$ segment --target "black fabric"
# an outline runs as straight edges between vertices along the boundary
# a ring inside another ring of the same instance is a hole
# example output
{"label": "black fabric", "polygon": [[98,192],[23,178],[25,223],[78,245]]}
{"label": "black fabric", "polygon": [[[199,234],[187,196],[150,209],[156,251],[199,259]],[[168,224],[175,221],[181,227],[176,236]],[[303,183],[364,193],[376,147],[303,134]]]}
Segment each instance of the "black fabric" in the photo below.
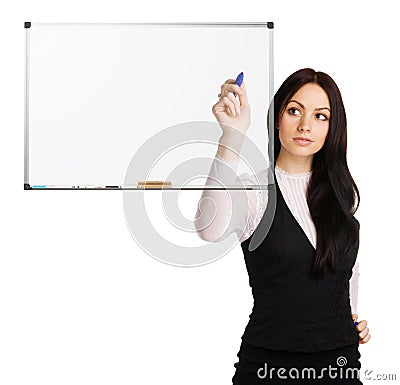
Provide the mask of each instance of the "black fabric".
{"label": "black fabric", "polygon": [[[241,243],[254,299],[254,304],[242,340],[252,345],[278,351],[314,353],[330,350],[359,343],[359,337],[352,320],[349,292],[349,282],[358,251],[358,242],[354,246],[350,256],[338,258],[335,273],[327,269],[322,279],[316,282],[311,273],[315,249],[288,207],[276,181],[276,209],[271,227],[263,242],[253,251],[247,250],[254,233],[248,239]],[[272,198],[267,203],[271,204]],[[259,225],[263,224],[263,218]]]}
{"label": "black fabric", "polygon": [[233,385],[286,384],[284,385],[297,384],[344,384],[363,385],[359,378],[361,376],[361,365],[359,360],[361,356],[358,349],[358,343],[322,352],[309,353],[276,351],[255,346],[242,341],[238,355],[239,361],[234,364],[236,370],[232,380]]}

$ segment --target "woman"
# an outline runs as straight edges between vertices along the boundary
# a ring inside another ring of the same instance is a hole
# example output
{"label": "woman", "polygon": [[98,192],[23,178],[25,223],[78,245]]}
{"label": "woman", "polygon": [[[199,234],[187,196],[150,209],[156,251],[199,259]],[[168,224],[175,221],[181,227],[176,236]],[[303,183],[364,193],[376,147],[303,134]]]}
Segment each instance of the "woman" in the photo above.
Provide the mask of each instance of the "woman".
{"label": "woman", "polygon": [[[204,190],[202,196],[213,199],[217,210],[214,220],[204,227],[209,217],[199,201],[196,228],[201,238],[211,242],[223,234],[238,232],[254,297],[254,306],[240,346],[233,384],[242,385],[273,383],[297,384],[310,382],[361,384],[356,374],[360,367],[358,345],[369,341],[369,329],[365,320],[354,326],[356,315],[358,267],[356,260],[359,243],[359,222],[353,217],[359,202],[359,191],[348,170],[346,157],[347,137],[346,115],[339,89],[329,75],[306,68],[295,72],[286,79],[274,96],[274,175],[277,192],[276,208],[272,224],[262,243],[254,251],[249,251],[249,243],[257,226],[262,226],[265,207],[261,204],[260,190],[245,190],[249,200],[241,207],[234,207],[232,220],[228,221],[231,211],[224,191]],[[210,173],[211,178],[223,178],[221,163],[236,169],[239,155],[227,147],[232,142],[237,142],[231,147],[239,148],[237,134],[234,139],[230,125],[245,134],[250,124],[250,108],[244,81],[240,87],[234,84],[234,79],[228,79],[221,87],[220,99],[212,109],[223,131],[215,160]],[[237,225],[243,217],[240,212],[248,203],[252,220]],[[257,183],[247,173],[238,178],[248,183]]]}

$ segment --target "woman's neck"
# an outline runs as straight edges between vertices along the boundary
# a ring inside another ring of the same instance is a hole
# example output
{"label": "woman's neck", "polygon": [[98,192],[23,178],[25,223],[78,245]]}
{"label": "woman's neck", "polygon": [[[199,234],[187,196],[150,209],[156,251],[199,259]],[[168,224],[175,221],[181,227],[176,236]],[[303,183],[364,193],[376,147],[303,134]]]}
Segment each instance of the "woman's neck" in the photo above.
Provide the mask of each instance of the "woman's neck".
{"label": "woman's neck", "polygon": [[280,153],[277,159],[275,164],[283,170],[290,174],[294,174],[310,172],[312,169],[312,158],[304,156],[304,157],[298,156],[295,160],[287,158],[282,157]]}

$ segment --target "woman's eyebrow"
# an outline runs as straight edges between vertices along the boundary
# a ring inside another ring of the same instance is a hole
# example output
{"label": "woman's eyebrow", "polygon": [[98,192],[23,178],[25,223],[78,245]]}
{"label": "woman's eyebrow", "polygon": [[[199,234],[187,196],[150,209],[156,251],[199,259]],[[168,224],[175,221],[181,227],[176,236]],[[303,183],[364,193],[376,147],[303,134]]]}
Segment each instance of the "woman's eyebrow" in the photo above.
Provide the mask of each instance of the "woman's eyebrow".
{"label": "woman's eyebrow", "polygon": [[[291,101],[290,99],[288,103],[293,102],[294,102],[300,105],[303,109],[305,108],[304,105],[297,101],[293,99]],[[331,110],[327,107],[320,107],[322,108],[317,108],[314,110],[320,110],[327,109],[329,111]]]}

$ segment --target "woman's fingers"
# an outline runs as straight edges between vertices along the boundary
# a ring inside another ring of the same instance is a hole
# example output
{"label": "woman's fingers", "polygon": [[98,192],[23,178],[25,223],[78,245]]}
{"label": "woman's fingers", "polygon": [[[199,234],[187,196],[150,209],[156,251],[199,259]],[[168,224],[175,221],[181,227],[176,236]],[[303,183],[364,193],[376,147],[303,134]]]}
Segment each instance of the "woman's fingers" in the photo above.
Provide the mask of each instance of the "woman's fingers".
{"label": "woman's fingers", "polygon": [[[236,110],[239,115],[240,111],[240,106],[244,107],[248,105],[247,93],[246,91],[245,84],[243,81],[241,86],[236,85],[238,84],[224,83],[221,87],[221,97],[228,97],[235,105]],[[233,94],[234,91],[238,96],[238,98],[236,98]],[[234,83],[234,79],[229,79],[232,80]]]}
{"label": "woman's fingers", "polygon": [[237,94],[242,95],[244,91],[243,88],[239,87],[237,84],[225,83],[221,86],[221,95],[224,96],[227,94],[235,92]]}
{"label": "woman's fingers", "polygon": [[367,326],[367,321],[365,320],[361,320],[363,321],[360,321],[358,325],[356,327],[357,330],[360,331],[364,330]]}
{"label": "woman's fingers", "polygon": [[359,337],[362,339],[366,337],[369,333],[369,329],[367,326],[363,331],[359,332]]}
{"label": "woman's fingers", "polygon": [[239,98],[241,106],[246,107],[249,105],[247,96],[247,92],[244,80],[239,88],[242,92],[243,93],[239,93]]}
{"label": "woman's fingers", "polygon": [[361,344],[367,343],[371,337],[371,335],[369,334],[364,338],[359,341],[360,345]]}
{"label": "woman's fingers", "polygon": [[246,90],[245,81],[244,83],[243,81],[241,86],[239,86],[235,84],[231,84],[227,85],[225,89],[231,93],[235,92],[238,96],[240,103],[241,106],[243,107],[248,106],[247,92]]}
{"label": "woman's fingers", "polygon": [[359,343],[363,344],[369,341],[370,337],[371,337],[369,333],[369,328],[367,327],[367,323],[368,324],[366,320],[362,320],[356,327],[356,328],[359,332],[359,339],[360,337]]}
{"label": "woman's fingers", "polygon": [[236,84],[234,79],[228,79],[221,87],[221,93],[218,95],[219,99],[212,107],[212,112],[220,124],[223,131],[226,130],[225,125],[233,125],[242,132],[245,133],[250,125],[251,117],[250,105],[245,105],[247,101],[247,97],[245,95],[245,86],[243,81],[241,87]]}
{"label": "woman's fingers", "polygon": [[221,86],[221,91],[223,91],[224,87],[229,84],[233,84],[235,83],[235,79],[227,79]]}
{"label": "woman's fingers", "polygon": [[[237,116],[235,115],[240,115],[240,105],[238,99],[233,95],[233,91],[236,91],[242,93],[242,91],[237,85],[224,83],[221,87],[221,96],[220,103],[222,103],[232,115]],[[235,80],[231,79],[231,81],[235,82]]]}
{"label": "woman's fingers", "polygon": [[[234,97],[233,93],[228,93],[223,99],[230,103],[231,109],[239,115],[240,113],[240,105],[238,99]],[[226,100],[227,99],[229,100]]]}
{"label": "woman's fingers", "polygon": [[222,97],[220,103],[221,103],[225,106],[227,111],[229,111],[232,115],[236,116],[236,111],[234,103],[227,97]]}

